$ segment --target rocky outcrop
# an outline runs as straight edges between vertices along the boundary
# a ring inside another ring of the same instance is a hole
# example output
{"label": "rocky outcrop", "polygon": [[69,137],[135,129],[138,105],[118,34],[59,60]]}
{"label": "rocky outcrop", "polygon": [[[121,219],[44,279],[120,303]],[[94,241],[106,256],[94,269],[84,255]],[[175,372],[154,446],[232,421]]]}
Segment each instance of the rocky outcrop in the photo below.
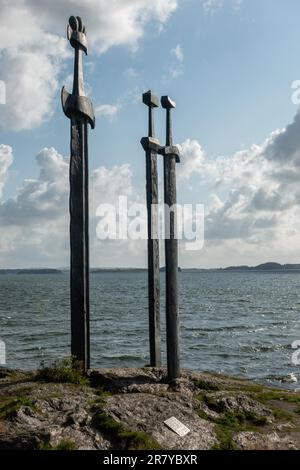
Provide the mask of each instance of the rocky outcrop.
{"label": "rocky outcrop", "polygon": [[[181,449],[185,450],[232,449],[300,449],[300,394],[271,389],[242,380],[199,372],[184,371],[181,379],[169,384],[165,379],[166,373],[165,369],[144,368],[140,369],[110,369],[94,370],[89,373],[88,384],[56,383],[43,381],[34,373],[30,374],[0,369],[0,449],[136,449]],[[181,437],[165,425],[164,421],[174,416],[191,430],[186,436]]]}

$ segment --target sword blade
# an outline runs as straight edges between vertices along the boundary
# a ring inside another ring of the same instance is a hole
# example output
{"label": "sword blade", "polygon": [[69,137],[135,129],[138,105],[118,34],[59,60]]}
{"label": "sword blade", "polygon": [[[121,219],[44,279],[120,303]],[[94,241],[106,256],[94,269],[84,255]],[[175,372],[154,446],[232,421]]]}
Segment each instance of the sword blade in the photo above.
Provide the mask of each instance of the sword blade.
{"label": "sword blade", "polygon": [[149,314],[149,329],[150,351],[150,365],[153,367],[160,367],[161,363],[160,316],[160,279],[159,256],[159,241],[157,237],[157,232],[158,216],[157,212],[153,210],[154,205],[158,206],[158,187],[157,164],[157,153],[149,149],[146,152],[146,190],[147,202],[148,224],[148,292]]}
{"label": "sword blade", "polygon": [[89,337],[89,240],[88,213],[89,209],[88,192],[88,158],[87,135],[87,121],[77,116],[71,117],[71,147],[70,170],[70,236],[71,258],[71,310],[72,322],[71,327],[72,345],[71,349],[72,355],[76,355],[77,359],[82,362],[85,369],[89,368],[90,364]]}

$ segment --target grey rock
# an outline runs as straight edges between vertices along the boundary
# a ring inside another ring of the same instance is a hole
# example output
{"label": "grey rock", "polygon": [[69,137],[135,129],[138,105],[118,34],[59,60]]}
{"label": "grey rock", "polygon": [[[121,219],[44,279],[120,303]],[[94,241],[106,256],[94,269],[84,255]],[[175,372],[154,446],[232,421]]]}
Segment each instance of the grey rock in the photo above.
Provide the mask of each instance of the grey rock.
{"label": "grey rock", "polygon": [[[300,449],[300,416],[297,412],[299,405],[290,396],[284,399],[261,402],[256,394],[259,391],[271,391],[267,388],[257,389],[256,385],[242,380],[199,372],[183,371],[180,379],[172,382],[166,381],[167,372],[165,368],[144,368],[142,369],[106,369],[89,371],[91,386],[77,386],[68,384],[40,383],[22,373],[0,373],[0,404],[25,394],[28,400],[20,402],[20,406],[12,413],[0,419],[0,449],[39,449],[47,444],[54,448],[67,441],[77,449],[98,450],[115,449],[118,441],[115,437],[96,424],[94,419],[95,411],[93,404],[98,403],[98,410],[118,422],[126,429],[136,432],[143,432],[158,443],[162,449],[206,450],[221,444],[219,424],[229,412],[233,415],[255,416],[262,419],[262,425],[253,430],[253,422],[248,430],[246,421],[239,429],[232,429],[232,441],[238,449]],[[191,430],[184,438],[179,436],[165,425],[164,421],[174,416]],[[277,420],[272,410],[277,404],[283,412],[281,420]],[[111,391],[108,396],[101,393],[103,389]],[[288,416],[292,413],[293,422]]]}

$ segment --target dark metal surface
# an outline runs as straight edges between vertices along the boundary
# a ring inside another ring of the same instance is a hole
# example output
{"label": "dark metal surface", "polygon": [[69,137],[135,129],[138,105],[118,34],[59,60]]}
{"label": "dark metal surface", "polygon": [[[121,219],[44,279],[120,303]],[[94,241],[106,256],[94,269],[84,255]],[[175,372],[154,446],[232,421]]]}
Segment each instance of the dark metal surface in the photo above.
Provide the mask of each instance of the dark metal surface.
{"label": "dark metal surface", "polygon": [[83,74],[83,53],[87,54],[87,44],[85,30],[80,17],[70,17],[67,35],[71,45],[75,49],[74,72],[73,90],[71,95],[63,87],[61,96],[64,113],[71,121],[70,170],[70,246],[71,258],[70,275],[71,297],[71,354],[82,363],[83,368],[87,370],[90,365],[89,296],[89,207],[88,184],[88,123],[94,129],[95,121],[92,102],[85,96]]}
{"label": "dark metal surface", "polygon": [[148,119],[148,136],[151,137],[155,137],[154,122],[153,112],[153,108],[159,107],[159,102],[157,97],[149,90],[149,91],[143,94],[143,102],[147,107],[148,105],[148,114],[149,112]]}
{"label": "dark metal surface", "polygon": [[157,164],[157,153],[160,147],[158,140],[154,136],[153,108],[158,106],[158,100],[154,94],[150,91],[143,95],[143,102],[147,105],[149,109],[148,138],[143,138],[141,142],[146,154],[146,193],[148,221],[148,297],[149,323],[150,357],[150,365],[158,368],[161,364],[160,337],[160,281],[159,258],[159,241],[157,236],[158,226],[158,213],[152,210],[158,203],[158,187]]}
{"label": "dark metal surface", "polygon": [[[167,355],[168,377],[170,381],[174,380],[180,377],[179,331],[179,315],[178,292],[178,245],[176,225],[176,220],[174,212],[170,211],[165,217],[165,224],[169,229],[165,239],[166,288],[166,322],[167,344]],[[161,100],[162,107],[166,109],[166,146],[160,149],[159,153],[164,156],[164,204],[170,208],[177,203],[176,190],[176,162],[179,161],[179,151],[177,147],[173,146],[172,135],[171,109],[175,108],[175,104],[170,98],[165,96]]]}

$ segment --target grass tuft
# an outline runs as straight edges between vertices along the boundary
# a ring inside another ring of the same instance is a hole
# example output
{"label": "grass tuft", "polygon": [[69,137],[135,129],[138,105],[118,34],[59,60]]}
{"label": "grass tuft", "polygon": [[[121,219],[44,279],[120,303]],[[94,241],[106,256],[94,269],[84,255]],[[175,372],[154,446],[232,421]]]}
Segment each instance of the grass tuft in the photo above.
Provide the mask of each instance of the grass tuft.
{"label": "grass tuft", "polygon": [[211,450],[226,451],[237,450],[237,447],[233,440],[233,433],[231,429],[229,429],[225,426],[220,425],[216,425],[215,428],[216,438],[217,436],[218,442],[211,449]]}
{"label": "grass tuft", "polygon": [[255,394],[255,399],[256,399],[263,402],[275,400],[273,401],[284,401],[290,403],[300,404],[300,395],[299,393],[295,393],[273,390],[266,390],[262,392]]}
{"label": "grass tuft", "polygon": [[248,412],[237,412],[227,411],[224,415],[217,418],[210,419],[215,423],[215,430],[218,443],[213,446],[211,450],[237,450],[237,447],[233,440],[233,434],[243,431],[252,431],[257,432],[257,427],[263,426],[267,424],[267,419],[264,417],[255,415],[254,413]]}
{"label": "grass tuft", "polygon": [[211,382],[199,379],[194,381],[194,385],[198,388],[202,390],[209,391],[220,391],[220,387],[218,385]]}
{"label": "grass tuft", "polygon": [[22,407],[30,407],[31,409],[35,409],[35,406],[33,402],[29,397],[25,395],[23,395],[19,396],[5,397],[0,397],[0,419],[6,419],[12,416]]}
{"label": "grass tuft", "polygon": [[50,445],[50,443],[48,442],[44,442],[40,443],[39,448],[39,450],[44,450],[48,451],[49,450],[68,451],[75,450],[77,449],[76,444],[72,441],[68,440],[64,440],[55,446]]}
{"label": "grass tuft", "polygon": [[69,383],[79,385],[88,385],[90,380],[85,376],[80,362],[77,361],[73,358],[66,358],[59,360],[55,361],[52,365],[48,366],[41,362],[41,366],[37,373],[36,378],[37,381],[59,383]]}
{"label": "grass tuft", "polygon": [[243,431],[251,431],[258,432],[258,428],[265,426],[268,422],[266,416],[259,416],[252,412],[228,410],[226,411],[225,405],[222,403],[218,403],[214,398],[209,396],[204,393],[197,394],[197,399],[205,403],[208,408],[220,414],[220,416],[213,417],[206,413],[203,409],[197,410],[199,416],[215,424],[215,431],[218,442],[212,448],[212,450],[236,450],[237,447],[233,440],[233,434]]}
{"label": "grass tuft", "polygon": [[102,409],[98,409],[94,414],[92,423],[94,427],[100,431],[109,438],[114,441],[117,449],[128,450],[157,450],[161,449],[160,445],[150,436],[146,432],[134,431],[129,429],[121,423],[117,422],[111,417],[105,413]]}

